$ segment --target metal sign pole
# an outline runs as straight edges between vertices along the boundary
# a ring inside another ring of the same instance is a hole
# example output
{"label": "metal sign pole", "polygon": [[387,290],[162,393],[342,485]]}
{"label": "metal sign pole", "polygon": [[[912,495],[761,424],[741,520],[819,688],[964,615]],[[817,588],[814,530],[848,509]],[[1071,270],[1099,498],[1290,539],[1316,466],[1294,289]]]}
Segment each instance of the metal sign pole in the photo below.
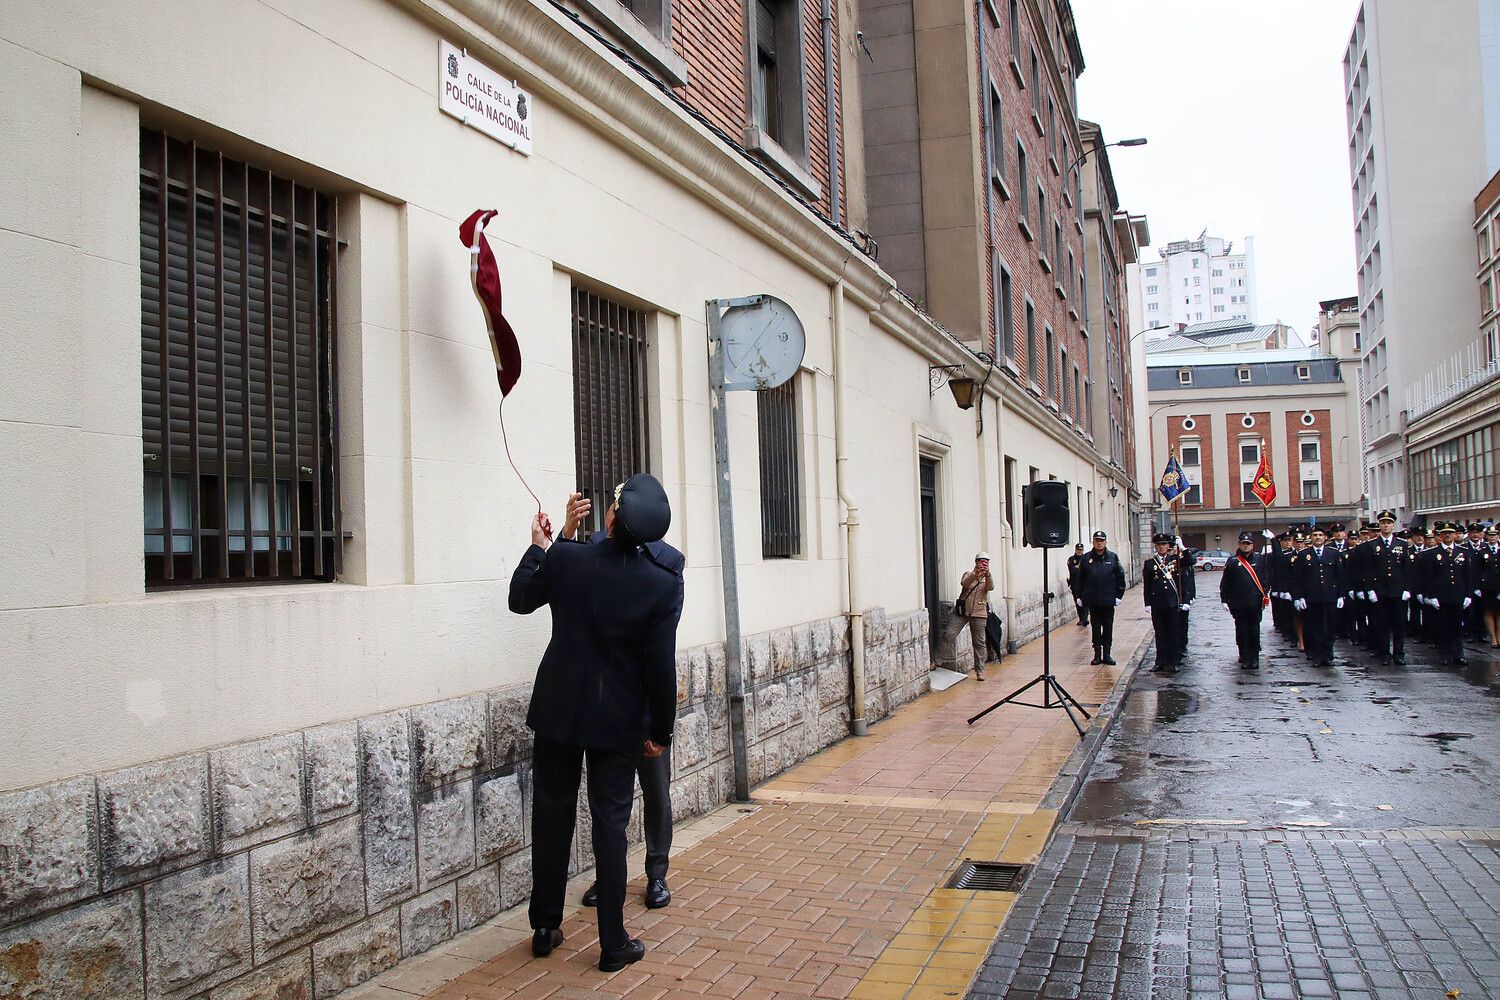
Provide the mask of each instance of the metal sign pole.
{"label": "metal sign pole", "polygon": [[720,338],[720,319],[727,300],[709,300],[707,306],[710,397],[713,431],[724,603],[728,703],[736,801],[749,801],[749,782],[745,719],[744,671],[741,637],[726,404],[724,346]]}

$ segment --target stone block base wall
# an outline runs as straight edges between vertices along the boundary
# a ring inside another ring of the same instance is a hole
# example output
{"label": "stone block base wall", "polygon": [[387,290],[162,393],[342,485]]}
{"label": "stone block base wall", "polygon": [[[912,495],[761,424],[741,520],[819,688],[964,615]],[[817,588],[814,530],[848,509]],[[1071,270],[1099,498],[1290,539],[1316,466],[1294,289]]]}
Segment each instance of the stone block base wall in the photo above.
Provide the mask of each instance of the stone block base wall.
{"label": "stone block base wall", "polygon": [[[519,685],[0,795],[0,996],[42,1000],[320,1000],[337,994],[522,902],[530,893],[531,738],[524,722],[531,687]],[[850,649],[847,620],[839,616],[745,639],[749,764],[752,784],[762,782],[847,736],[850,717]],[[678,653],[679,715],[673,749],[673,815],[680,821],[728,802],[733,790],[723,643]],[[866,615],[867,718],[873,722],[927,690],[926,617],[922,610],[889,617],[877,608]],[[593,866],[586,806],[581,802],[573,865],[575,872]],[[638,843],[642,827],[638,798],[629,836]]]}

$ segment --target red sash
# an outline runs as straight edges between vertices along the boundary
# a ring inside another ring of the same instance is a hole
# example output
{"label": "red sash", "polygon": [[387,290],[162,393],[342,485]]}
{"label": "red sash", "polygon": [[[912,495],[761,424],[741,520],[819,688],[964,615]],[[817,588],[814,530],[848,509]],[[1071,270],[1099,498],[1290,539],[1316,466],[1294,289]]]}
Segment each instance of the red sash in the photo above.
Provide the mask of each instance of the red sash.
{"label": "red sash", "polygon": [[1267,596],[1265,587],[1261,584],[1252,564],[1245,559],[1241,554],[1235,557],[1249,574],[1262,595],[1263,603],[1263,607],[1269,605],[1269,597]]}

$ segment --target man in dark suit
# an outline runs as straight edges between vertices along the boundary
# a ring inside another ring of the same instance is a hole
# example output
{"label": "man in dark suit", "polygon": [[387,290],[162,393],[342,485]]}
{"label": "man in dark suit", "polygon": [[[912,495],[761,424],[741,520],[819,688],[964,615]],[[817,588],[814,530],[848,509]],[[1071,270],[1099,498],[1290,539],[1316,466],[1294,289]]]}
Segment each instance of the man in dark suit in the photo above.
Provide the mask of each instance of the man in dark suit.
{"label": "man in dark suit", "polygon": [[1256,533],[1249,530],[1239,532],[1237,554],[1226,563],[1221,580],[1220,599],[1229,609],[1234,620],[1241,669],[1259,670],[1262,618],[1268,597],[1261,558],[1255,554]]}
{"label": "man in dark suit", "polygon": [[1296,607],[1304,613],[1305,651],[1315,666],[1332,667],[1333,661],[1334,613],[1343,608],[1345,590],[1342,556],[1328,544],[1324,528],[1314,526],[1311,531],[1311,545],[1296,556],[1293,565],[1293,591]]}
{"label": "man in dark suit", "polygon": [[676,630],[683,602],[682,555],[670,546],[649,547],[666,535],[671,511],[662,485],[651,475],[639,474],[617,487],[604,519],[608,540],[597,545],[550,545],[541,514],[532,523],[532,543],[512,577],[508,604],[514,613],[529,614],[546,604],[552,611],[552,636],[539,667],[526,722],[535,733],[532,818],[533,890],[529,911],[535,956],[547,956],[562,941],[561,923],[582,764],[587,759],[587,783],[597,878],[601,971],[614,972],[644,957],[644,944],[626,934],[623,919],[626,873],[626,837],[638,758],[661,755],[671,743],[676,709]]}
{"label": "man in dark suit", "polygon": [[1107,548],[1107,534],[1098,529],[1092,535],[1092,549],[1081,559],[1078,571],[1078,587],[1076,594],[1092,618],[1093,664],[1116,664],[1112,654],[1113,624],[1116,610],[1126,590],[1125,573],[1117,555]]}
{"label": "man in dark suit", "polygon": [[1479,567],[1467,545],[1456,545],[1454,541],[1460,527],[1455,522],[1438,522],[1439,545],[1424,550],[1417,560],[1420,594],[1432,612],[1433,620],[1430,635],[1444,661],[1463,665],[1467,663],[1463,647],[1464,636],[1461,630],[1461,614],[1473,605],[1476,594],[1475,570]]}
{"label": "man in dark suit", "polygon": [[[670,747],[657,756],[641,755],[637,762],[636,773],[642,792],[644,837],[646,845],[645,868],[647,883],[644,895],[645,905],[652,910],[670,905],[671,895],[666,882],[673,832],[670,790],[671,752]],[[593,509],[591,500],[581,493],[574,493],[569,497],[564,527],[559,537],[561,542],[576,542],[583,524],[590,521]],[[670,553],[676,551],[664,541],[654,541],[644,546],[658,562],[667,565],[674,561]],[[584,907],[598,906],[598,882],[585,891],[580,901]],[[606,531],[594,531],[589,544],[600,544],[610,541]],[[674,559],[680,564],[682,558],[679,552]]]}
{"label": "man in dark suit", "polygon": [[1357,591],[1362,588],[1369,603],[1374,652],[1381,662],[1388,662],[1392,657],[1398,666],[1406,663],[1404,647],[1406,603],[1410,600],[1413,583],[1414,555],[1407,542],[1394,536],[1396,517],[1393,509],[1378,513],[1379,537],[1360,545],[1354,565],[1358,579],[1350,583]]}
{"label": "man in dark suit", "polygon": [[1089,607],[1082,601],[1081,590],[1080,566],[1084,558],[1084,548],[1081,542],[1076,544],[1074,553],[1067,561],[1068,582],[1070,593],[1073,598],[1078,615],[1078,626],[1083,627],[1089,626]]}

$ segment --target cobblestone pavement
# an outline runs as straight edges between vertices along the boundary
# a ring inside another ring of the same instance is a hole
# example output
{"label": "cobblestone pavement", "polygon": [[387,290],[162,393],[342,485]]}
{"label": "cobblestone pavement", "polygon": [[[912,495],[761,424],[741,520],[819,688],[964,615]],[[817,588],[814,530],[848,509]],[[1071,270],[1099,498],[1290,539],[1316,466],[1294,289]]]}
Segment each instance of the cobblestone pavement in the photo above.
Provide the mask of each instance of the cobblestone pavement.
{"label": "cobblestone pavement", "polygon": [[[1257,675],[1236,670],[1231,620],[1222,606],[1200,601],[1194,611],[1192,652],[1178,677],[1140,674],[1076,804],[1027,881],[969,993],[970,997],[1199,998],[1500,998],[1500,797],[1493,792],[1500,759],[1500,721],[1488,651],[1468,647],[1476,666],[1459,675],[1424,662],[1431,647],[1413,646],[1410,668],[1370,668],[1342,641],[1335,670],[1316,670],[1266,626],[1266,667]],[[1208,575],[1199,590],[1211,594],[1219,581]]]}

